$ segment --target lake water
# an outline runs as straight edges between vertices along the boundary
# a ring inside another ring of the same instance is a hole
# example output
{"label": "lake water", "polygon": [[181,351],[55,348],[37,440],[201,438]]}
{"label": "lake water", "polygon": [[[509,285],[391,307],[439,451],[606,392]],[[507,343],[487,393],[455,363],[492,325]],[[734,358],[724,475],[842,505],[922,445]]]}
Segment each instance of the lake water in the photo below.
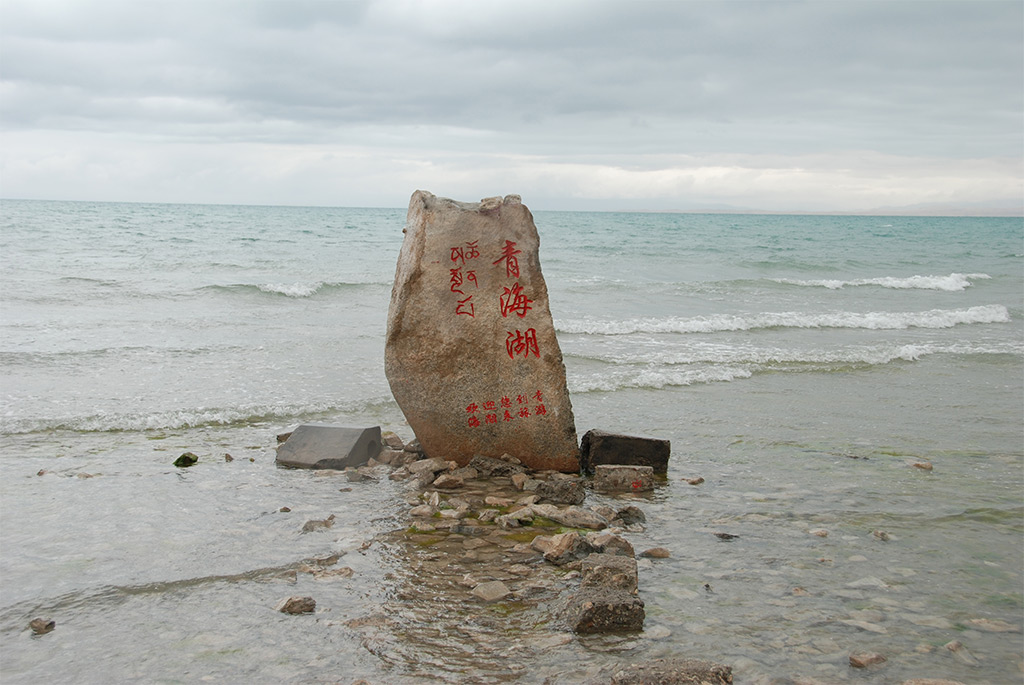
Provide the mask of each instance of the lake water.
{"label": "lake water", "polygon": [[[0,621],[3,682],[374,682],[589,682],[619,665],[669,655],[706,658],[734,666],[737,683],[789,682],[784,678],[887,683],[914,677],[950,678],[967,683],[1020,683],[1024,669],[1024,226],[1020,218],[855,217],[536,212],[542,259],[579,433],[594,428],[670,439],[672,454],[667,482],[637,503],[648,515],[646,531],[626,535],[638,550],[666,546],[670,559],[640,561],[640,586],[648,617],[641,635],[576,638],[546,622],[541,606],[483,606],[449,578],[463,561],[430,558],[392,534],[405,528],[409,486],[386,478],[363,484],[274,467],[275,435],[304,422],[378,426],[412,439],[383,374],[383,340],[405,210],[36,202],[4,200],[0,206]],[[354,575],[331,582],[285,575],[303,561],[336,552]],[[294,618],[273,611],[280,597],[315,595],[319,613]],[[859,651],[881,651],[889,661],[876,671],[850,669],[847,657]],[[302,523],[334,513],[337,521],[328,531],[301,534]],[[54,632],[33,637],[27,623],[38,615],[56,620]],[[185,450],[201,456],[187,471],[170,465]]]}

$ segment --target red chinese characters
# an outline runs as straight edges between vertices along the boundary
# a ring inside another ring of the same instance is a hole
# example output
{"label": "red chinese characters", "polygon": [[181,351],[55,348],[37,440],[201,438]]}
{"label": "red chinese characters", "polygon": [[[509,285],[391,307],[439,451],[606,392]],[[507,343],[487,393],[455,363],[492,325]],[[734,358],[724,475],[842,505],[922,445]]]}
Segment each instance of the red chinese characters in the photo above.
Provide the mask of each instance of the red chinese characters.
{"label": "red chinese characters", "polygon": [[517,255],[523,252],[516,248],[516,243],[512,241],[506,240],[505,245],[502,249],[501,256],[492,263],[495,265],[504,262],[506,270],[507,277],[512,278],[519,278],[520,274]]}
{"label": "red chinese characters", "polygon": [[482,425],[505,423],[509,424],[520,420],[541,417],[547,415],[547,411],[543,401],[543,394],[539,390],[531,395],[521,394],[511,395],[504,395],[496,400],[489,399],[478,402],[472,402],[466,405],[467,425],[471,428],[476,428]]}
{"label": "red chinese characters", "polygon": [[526,312],[530,310],[533,301],[526,297],[520,284],[516,281],[511,288],[505,287],[504,292],[500,297],[500,308],[502,316],[507,318],[510,312],[522,318],[526,317]]}
{"label": "red chinese characters", "polygon": [[539,359],[539,350],[537,342],[535,329],[531,328],[524,331],[516,330],[514,333],[509,331],[506,340],[506,350],[510,358],[515,359],[517,355],[527,359],[531,353]]}

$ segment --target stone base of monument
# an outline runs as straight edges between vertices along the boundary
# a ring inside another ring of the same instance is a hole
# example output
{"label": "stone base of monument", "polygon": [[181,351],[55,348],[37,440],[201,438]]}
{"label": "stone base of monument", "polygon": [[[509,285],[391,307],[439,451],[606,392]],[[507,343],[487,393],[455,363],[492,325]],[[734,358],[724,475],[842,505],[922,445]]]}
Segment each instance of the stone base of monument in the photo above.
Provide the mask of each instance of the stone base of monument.
{"label": "stone base of monument", "polygon": [[334,469],[339,470],[363,465],[380,453],[382,448],[380,427],[359,428],[311,424],[305,424],[295,429],[277,449],[276,464],[292,468],[323,469]]}
{"label": "stone base of monument", "polygon": [[602,492],[640,492],[654,490],[654,473],[652,467],[646,466],[612,465],[603,464],[596,467],[593,482],[593,489]]}
{"label": "stone base of monument", "polygon": [[668,440],[609,433],[598,430],[590,430],[582,438],[580,449],[580,465],[587,474],[593,473],[596,466],[603,464],[634,465],[650,466],[656,474],[665,475],[670,454],[670,441]]}

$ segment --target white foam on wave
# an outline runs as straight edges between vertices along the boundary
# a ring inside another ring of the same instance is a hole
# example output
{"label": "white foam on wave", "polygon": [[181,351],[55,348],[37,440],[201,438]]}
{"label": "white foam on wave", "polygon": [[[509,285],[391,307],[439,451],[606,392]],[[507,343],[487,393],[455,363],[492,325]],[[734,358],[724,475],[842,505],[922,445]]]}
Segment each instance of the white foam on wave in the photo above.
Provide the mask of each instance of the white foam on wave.
{"label": "white foam on wave", "polygon": [[295,298],[302,298],[309,297],[317,293],[325,284],[319,281],[312,284],[301,283],[283,284],[263,284],[258,286],[260,291],[273,294],[279,294]]}
{"label": "white foam on wave", "polygon": [[1005,323],[1011,321],[1006,307],[1001,305],[983,305],[962,309],[945,310],[937,309],[920,312],[855,312],[841,311],[821,313],[787,312],[768,312],[739,315],[721,315],[688,318],[674,317],[604,321],[592,319],[571,320],[556,322],[557,331],[568,334],[623,335],[639,333],[707,333],[775,328],[842,328],[884,330],[893,330],[911,328],[949,328],[957,325],[987,323]]}
{"label": "white foam on wave", "polygon": [[606,372],[580,377],[568,377],[567,382],[570,393],[613,391],[631,388],[642,389],[658,389],[670,386],[684,386],[717,382],[726,382],[741,378],[748,378],[753,375],[751,370],[738,367],[719,366],[699,369],[644,369],[638,372],[631,370],[610,373]]}
{"label": "white foam on wave", "polygon": [[848,286],[876,286],[893,289],[924,289],[954,292],[961,291],[973,285],[972,280],[991,279],[989,275],[982,273],[968,274],[952,273],[946,276],[922,275],[916,275],[908,277],[883,277],[849,280],[833,280],[829,279],[813,280],[806,280],[782,278],[770,279],[774,282],[790,285],[810,287],[822,287],[830,289],[841,289]]}
{"label": "white foam on wave", "polygon": [[140,431],[191,428],[206,426],[221,426],[258,421],[293,419],[297,417],[342,411],[360,411],[371,405],[390,402],[390,398],[380,397],[364,401],[355,401],[341,405],[324,402],[283,405],[256,404],[233,407],[210,408],[204,407],[143,413],[100,412],[92,415],[42,418],[21,418],[8,416],[0,417],[0,434],[15,434],[62,430],[82,432]]}

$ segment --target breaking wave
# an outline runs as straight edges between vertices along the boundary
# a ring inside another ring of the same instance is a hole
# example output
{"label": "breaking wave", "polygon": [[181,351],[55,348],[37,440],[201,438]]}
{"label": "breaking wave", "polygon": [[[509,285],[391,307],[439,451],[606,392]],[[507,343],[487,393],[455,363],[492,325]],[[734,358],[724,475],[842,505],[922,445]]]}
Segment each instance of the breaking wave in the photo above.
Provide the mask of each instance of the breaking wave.
{"label": "breaking wave", "polygon": [[54,431],[99,432],[166,430],[220,426],[245,425],[266,422],[295,422],[319,416],[338,413],[357,413],[394,404],[391,396],[381,396],[373,399],[340,403],[323,402],[289,405],[248,405],[236,407],[181,409],[147,413],[99,413],[81,416],[35,418],[0,417],[0,434],[19,434]]}
{"label": "breaking wave", "polygon": [[1001,305],[984,305],[961,309],[936,309],[920,312],[851,312],[843,311],[820,313],[788,312],[768,312],[739,315],[720,315],[687,318],[679,317],[651,318],[609,321],[583,319],[555,322],[558,332],[569,334],[624,335],[639,333],[707,333],[778,328],[834,328],[888,330],[915,328],[941,329],[966,324],[1007,323],[1011,320],[1007,308]]}
{"label": "breaking wave", "polygon": [[894,289],[926,289],[952,292],[961,291],[973,285],[972,280],[991,279],[989,275],[981,273],[970,274],[952,273],[946,276],[920,275],[900,278],[896,277],[884,277],[849,280],[805,280],[781,278],[769,279],[775,282],[790,285],[813,287],[822,287],[830,289],[841,289],[848,286],[875,286]]}

